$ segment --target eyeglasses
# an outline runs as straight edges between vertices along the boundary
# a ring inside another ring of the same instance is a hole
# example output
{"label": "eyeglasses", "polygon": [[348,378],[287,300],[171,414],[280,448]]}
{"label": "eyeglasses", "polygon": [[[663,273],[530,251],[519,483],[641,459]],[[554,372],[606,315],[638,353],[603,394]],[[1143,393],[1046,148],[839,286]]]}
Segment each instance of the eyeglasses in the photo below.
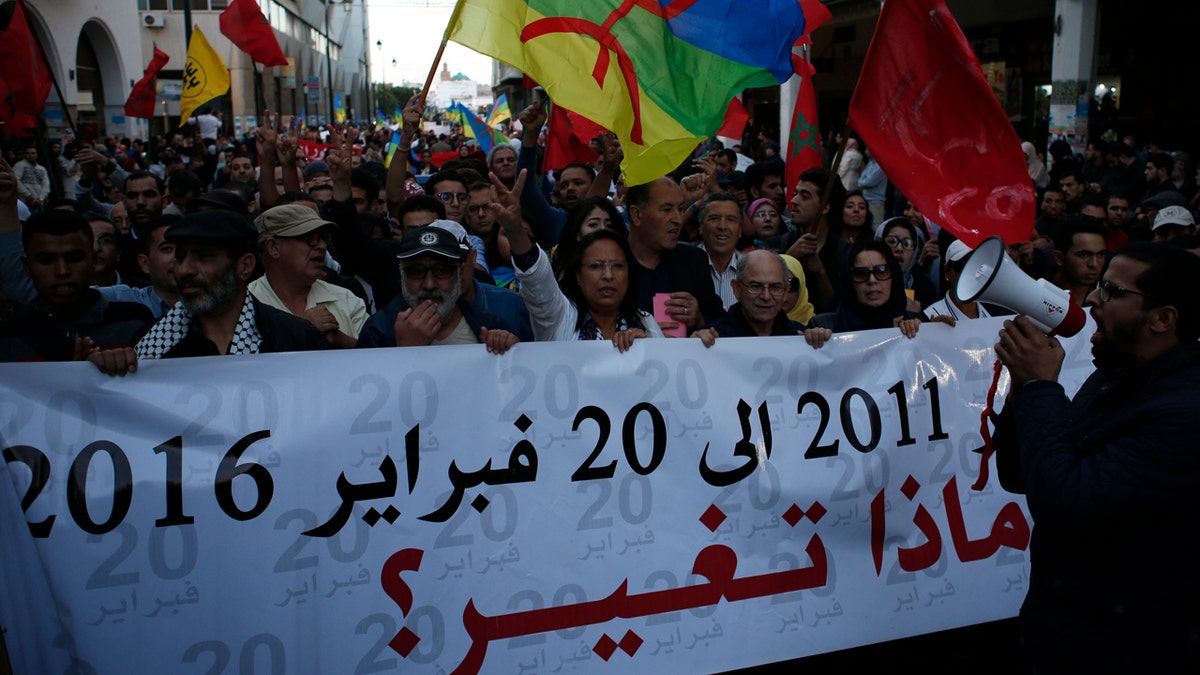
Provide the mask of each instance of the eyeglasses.
{"label": "eyeglasses", "polygon": [[423,280],[432,272],[434,279],[443,280],[454,277],[458,272],[458,266],[447,264],[434,264],[432,265],[415,265],[403,267],[402,270],[406,278],[417,280]]}
{"label": "eyeglasses", "polygon": [[863,266],[850,268],[850,277],[854,283],[865,283],[872,276],[879,281],[884,281],[889,280],[892,276],[892,271],[890,266],[886,264],[881,264],[870,267]]}
{"label": "eyeglasses", "polygon": [[332,234],[324,228],[321,228],[304,235],[283,237],[279,238],[306,244],[311,248],[316,248],[322,243],[328,245],[332,239]]}
{"label": "eyeglasses", "polygon": [[883,241],[889,246],[894,248],[898,246],[905,250],[910,250],[914,248],[915,240],[909,237],[886,236]]}
{"label": "eyeglasses", "polygon": [[469,206],[467,210],[472,214],[484,214],[488,212],[490,208],[488,204],[481,204],[479,205]]}
{"label": "eyeglasses", "polygon": [[762,219],[775,218],[779,215],[777,212],[768,210],[761,210],[761,209],[755,213],[753,217],[756,219]]}
{"label": "eyeglasses", "polygon": [[466,203],[469,199],[469,194],[465,192],[457,193],[443,192],[436,195],[443,203],[450,203],[455,200],[459,203]]}
{"label": "eyeglasses", "polygon": [[615,274],[626,272],[628,268],[626,262],[613,260],[614,261],[594,261],[582,265],[582,269],[586,270],[591,273],[598,274],[603,273],[606,269]]}
{"label": "eyeglasses", "polygon": [[1155,296],[1135,290],[1125,288],[1110,281],[1105,280],[1099,283],[1098,292],[1100,301],[1106,303],[1114,299],[1118,299],[1127,294],[1132,294],[1154,299],[1158,299]]}
{"label": "eyeglasses", "polygon": [[768,284],[764,284],[754,281],[741,284],[749,294],[756,296],[762,295],[766,291],[772,296],[778,297],[784,294],[788,287],[786,284],[779,282]]}

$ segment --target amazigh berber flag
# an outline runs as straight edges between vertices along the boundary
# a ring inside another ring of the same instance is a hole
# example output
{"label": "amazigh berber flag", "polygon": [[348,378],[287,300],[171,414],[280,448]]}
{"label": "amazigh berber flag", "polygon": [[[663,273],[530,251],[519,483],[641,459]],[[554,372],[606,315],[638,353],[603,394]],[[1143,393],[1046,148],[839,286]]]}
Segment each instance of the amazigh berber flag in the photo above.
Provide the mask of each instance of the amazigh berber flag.
{"label": "amazigh berber flag", "polygon": [[1036,215],[1034,186],[1028,175],[1019,139],[985,79],[977,57],[942,0],[887,0],[884,4],[850,106],[850,120],[893,184],[921,211],[973,248],[990,235],[1001,235],[1008,244],[1029,239]]}
{"label": "amazigh berber flag", "polygon": [[553,100],[615,132],[621,140],[627,185],[641,184],[667,174],[689,157],[698,144],[721,126],[730,98],[747,88],[777,85],[792,75],[790,56],[795,42],[831,16],[818,0],[758,0],[754,3],[725,0],[459,0],[447,30],[448,38],[509,64],[536,79]]}

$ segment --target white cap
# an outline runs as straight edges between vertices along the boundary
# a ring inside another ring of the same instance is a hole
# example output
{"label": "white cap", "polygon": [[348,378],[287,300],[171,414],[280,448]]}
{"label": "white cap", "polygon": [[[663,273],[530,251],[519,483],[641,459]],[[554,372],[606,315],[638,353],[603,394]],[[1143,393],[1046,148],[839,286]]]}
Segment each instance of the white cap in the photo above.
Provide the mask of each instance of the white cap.
{"label": "white cap", "polygon": [[436,227],[452,234],[459,242],[461,247],[465,250],[470,250],[470,246],[468,242],[468,234],[461,224],[451,220],[445,219],[436,219],[428,225],[431,227]]}
{"label": "white cap", "polygon": [[1191,227],[1195,225],[1194,219],[1191,213],[1185,208],[1180,206],[1168,206],[1159,210],[1153,223],[1152,230],[1156,230],[1162,226],[1167,225],[1177,225],[1187,227]]}
{"label": "white cap", "polygon": [[964,258],[971,253],[972,249],[960,240],[954,240],[948,247],[946,253],[946,260],[949,262],[956,262]]}

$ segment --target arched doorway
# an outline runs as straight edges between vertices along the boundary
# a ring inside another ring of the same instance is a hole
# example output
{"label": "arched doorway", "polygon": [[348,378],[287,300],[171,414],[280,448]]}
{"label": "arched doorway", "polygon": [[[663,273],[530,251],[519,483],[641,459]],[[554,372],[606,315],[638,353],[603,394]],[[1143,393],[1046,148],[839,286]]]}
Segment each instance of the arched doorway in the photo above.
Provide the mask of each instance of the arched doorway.
{"label": "arched doorway", "polygon": [[78,94],[77,123],[81,129],[85,125],[92,125],[101,137],[106,134],[124,134],[127,128],[122,124],[118,124],[114,118],[123,119],[123,109],[125,89],[122,85],[120,57],[111,34],[104,24],[95,20],[86,22],[80,31],[76,51],[75,78]]}

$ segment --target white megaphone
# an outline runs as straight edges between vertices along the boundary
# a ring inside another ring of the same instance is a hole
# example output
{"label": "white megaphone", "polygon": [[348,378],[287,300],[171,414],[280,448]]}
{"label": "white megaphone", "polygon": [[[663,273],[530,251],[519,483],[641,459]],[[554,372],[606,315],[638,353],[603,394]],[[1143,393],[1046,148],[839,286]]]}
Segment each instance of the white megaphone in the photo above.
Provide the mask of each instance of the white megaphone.
{"label": "white megaphone", "polygon": [[996,304],[1026,316],[1037,326],[1051,335],[1070,337],[1078,333],[1086,324],[1086,314],[1081,307],[1073,303],[1069,292],[1043,280],[1034,280],[1007,256],[1006,244],[1000,236],[992,236],[985,240],[968,256],[956,286],[956,295],[963,302],[982,301]]}

